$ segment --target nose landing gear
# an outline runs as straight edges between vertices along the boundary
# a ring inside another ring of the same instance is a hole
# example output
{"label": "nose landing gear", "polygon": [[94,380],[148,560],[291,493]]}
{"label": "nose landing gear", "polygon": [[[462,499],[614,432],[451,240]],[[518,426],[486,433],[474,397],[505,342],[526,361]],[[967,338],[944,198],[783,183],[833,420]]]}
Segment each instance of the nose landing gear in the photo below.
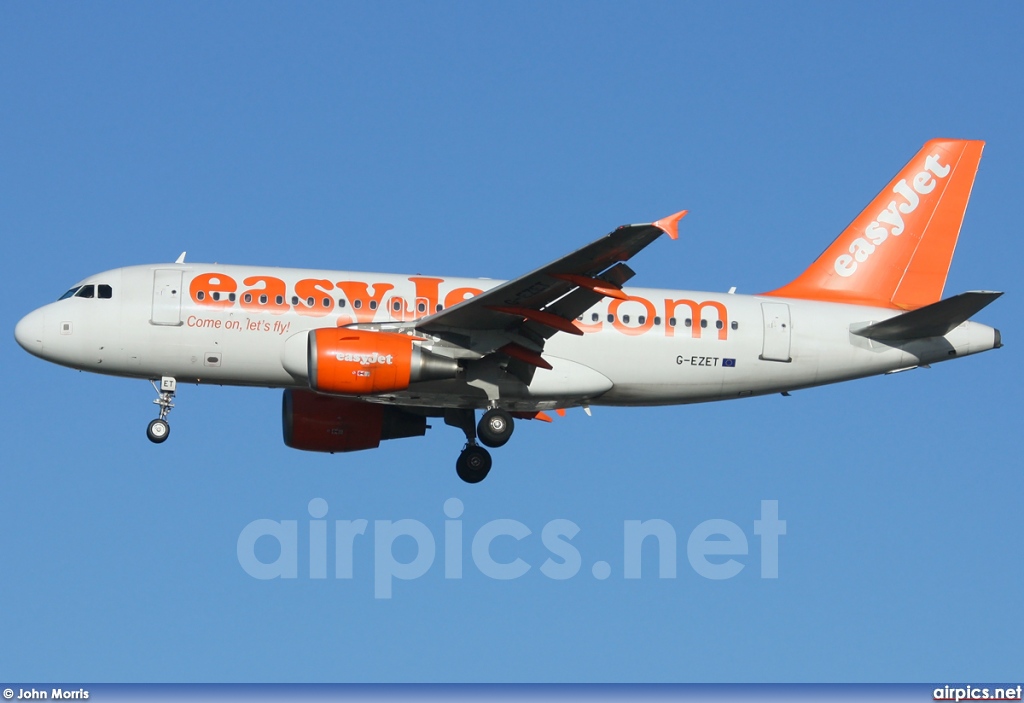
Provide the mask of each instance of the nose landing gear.
{"label": "nose landing gear", "polygon": [[159,444],[165,441],[169,437],[170,428],[166,418],[170,411],[174,406],[173,400],[176,390],[176,380],[172,377],[161,377],[159,387],[154,380],[150,382],[158,393],[158,398],[152,402],[159,406],[159,417],[151,421],[147,428],[147,437],[151,442]]}
{"label": "nose landing gear", "polygon": [[149,440],[154,443],[162,443],[168,438],[170,430],[169,424],[166,420],[160,419],[154,419],[148,425],[146,433]]}

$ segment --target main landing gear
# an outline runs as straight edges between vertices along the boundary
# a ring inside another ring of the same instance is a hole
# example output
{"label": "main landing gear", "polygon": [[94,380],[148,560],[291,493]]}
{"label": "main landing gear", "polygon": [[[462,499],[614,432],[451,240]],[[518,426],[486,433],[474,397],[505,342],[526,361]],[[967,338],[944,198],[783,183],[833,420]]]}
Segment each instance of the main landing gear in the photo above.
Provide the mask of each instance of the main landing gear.
{"label": "main landing gear", "polygon": [[158,398],[152,402],[159,406],[159,417],[151,421],[147,428],[147,437],[151,442],[159,444],[165,441],[169,437],[170,428],[166,418],[170,411],[174,406],[173,400],[176,390],[176,380],[172,377],[162,377],[158,387],[155,381],[151,381],[154,388],[158,393]]}
{"label": "main landing gear", "polygon": [[475,412],[471,409],[455,409],[447,411],[445,415],[446,424],[458,427],[464,431],[467,442],[456,463],[457,476],[467,483],[478,483],[486,477],[492,467],[492,460],[489,452],[477,444],[478,434],[480,442],[489,447],[496,448],[504,445],[510,438],[514,429],[513,417],[506,411],[499,408],[492,408],[484,413],[479,423],[475,424]]}
{"label": "main landing gear", "polygon": [[514,430],[514,422],[512,417],[508,412],[498,408],[493,408],[484,413],[477,427],[477,431],[480,441],[485,445],[492,448],[499,448],[508,442]]}
{"label": "main landing gear", "polygon": [[482,481],[490,471],[492,464],[492,460],[488,451],[480,446],[467,444],[457,459],[456,466],[457,475],[465,482],[473,484]]}

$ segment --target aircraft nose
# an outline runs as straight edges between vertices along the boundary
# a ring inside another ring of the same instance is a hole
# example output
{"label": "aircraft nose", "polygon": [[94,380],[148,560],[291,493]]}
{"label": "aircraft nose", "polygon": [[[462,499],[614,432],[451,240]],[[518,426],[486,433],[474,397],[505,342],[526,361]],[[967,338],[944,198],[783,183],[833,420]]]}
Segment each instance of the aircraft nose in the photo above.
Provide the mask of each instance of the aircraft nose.
{"label": "aircraft nose", "polygon": [[40,310],[36,310],[23,317],[17,324],[15,330],[15,336],[16,340],[20,346],[30,353],[37,356],[41,355],[43,348],[43,314]]}

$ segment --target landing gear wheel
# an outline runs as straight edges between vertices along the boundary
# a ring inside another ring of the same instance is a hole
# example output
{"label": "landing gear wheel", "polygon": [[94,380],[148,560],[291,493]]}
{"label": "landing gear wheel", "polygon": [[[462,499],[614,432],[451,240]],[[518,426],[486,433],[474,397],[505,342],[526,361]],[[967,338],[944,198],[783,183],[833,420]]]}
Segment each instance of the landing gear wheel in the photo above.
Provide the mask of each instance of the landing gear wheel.
{"label": "landing gear wheel", "polygon": [[514,430],[514,421],[512,417],[507,411],[496,408],[484,413],[477,427],[477,433],[481,442],[488,447],[497,448],[502,446],[508,442]]}
{"label": "landing gear wheel", "polygon": [[147,428],[147,436],[150,441],[158,444],[163,442],[168,438],[170,430],[166,417],[174,406],[173,400],[176,392],[176,381],[174,377],[162,376],[158,386],[155,380],[151,382],[159,397],[153,401],[159,408],[159,414],[158,418],[150,422]]}
{"label": "landing gear wheel", "polygon": [[466,447],[460,455],[456,463],[456,468],[459,478],[468,483],[474,484],[483,480],[491,469],[492,461],[489,453],[481,447],[472,445]]}
{"label": "landing gear wheel", "polygon": [[149,423],[147,430],[147,436],[150,441],[158,444],[163,442],[168,438],[170,430],[169,423],[162,419],[155,419]]}

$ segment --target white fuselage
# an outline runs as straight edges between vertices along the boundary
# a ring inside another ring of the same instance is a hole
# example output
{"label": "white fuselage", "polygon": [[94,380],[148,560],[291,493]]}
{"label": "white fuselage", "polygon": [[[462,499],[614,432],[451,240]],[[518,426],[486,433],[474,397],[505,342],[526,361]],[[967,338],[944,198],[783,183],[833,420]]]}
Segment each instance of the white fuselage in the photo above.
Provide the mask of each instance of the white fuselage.
{"label": "white fuselage", "polygon": [[[1000,343],[994,328],[966,321],[946,335],[890,346],[852,334],[850,330],[894,316],[898,310],[773,297],[627,287],[628,301],[604,299],[576,321],[584,335],[556,334],[546,342],[542,355],[554,368],[536,370],[528,385],[485,360],[468,359],[466,378],[415,384],[405,391],[366,399],[436,407],[485,407],[496,387],[502,405],[511,410],[539,410],[575,405],[657,405],[712,401],[799,389],[904,369],[988,350]],[[20,344],[37,356],[69,367],[106,374],[152,379],[170,375],[183,382],[305,388],[308,382],[295,371],[295,359],[305,351],[295,342],[309,329],[357,324],[395,328],[499,284],[497,280],[199,264],[129,266],[92,276],[78,284],[110,285],[110,298],[71,297],[43,306],[21,320],[15,333]]]}

